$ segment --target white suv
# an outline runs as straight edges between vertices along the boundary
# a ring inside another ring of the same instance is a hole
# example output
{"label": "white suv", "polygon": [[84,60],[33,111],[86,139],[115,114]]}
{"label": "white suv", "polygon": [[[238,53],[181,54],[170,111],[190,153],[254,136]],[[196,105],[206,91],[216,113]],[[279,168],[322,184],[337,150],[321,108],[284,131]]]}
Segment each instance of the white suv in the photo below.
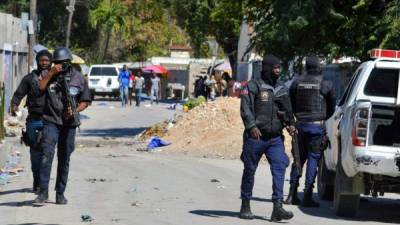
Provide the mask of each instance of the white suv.
{"label": "white suv", "polygon": [[118,77],[119,71],[117,67],[113,65],[105,64],[101,64],[97,65],[92,65],[89,70],[88,77],[89,82],[88,85],[93,97],[95,95],[115,97],[119,96],[119,86]]}
{"label": "white suv", "polygon": [[[318,174],[318,191],[321,199],[334,201],[334,210],[338,216],[354,216],[357,212],[360,200],[360,194],[376,196],[382,195],[386,192],[400,193],[400,93],[399,89],[400,59],[385,57],[378,57],[377,59],[365,62],[356,70],[336,108],[334,115],[326,122],[327,133],[331,143],[321,159]],[[400,55],[400,51],[377,50],[371,50],[371,54],[377,55],[381,54]]]}

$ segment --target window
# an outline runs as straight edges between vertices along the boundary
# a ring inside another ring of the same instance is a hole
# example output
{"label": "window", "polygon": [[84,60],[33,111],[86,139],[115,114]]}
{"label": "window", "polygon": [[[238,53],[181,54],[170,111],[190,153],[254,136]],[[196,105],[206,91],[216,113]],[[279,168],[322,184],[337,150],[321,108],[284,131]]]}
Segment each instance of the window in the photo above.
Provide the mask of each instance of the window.
{"label": "window", "polygon": [[350,81],[347,86],[345,91],[340,99],[339,103],[338,101],[338,106],[342,106],[347,100],[350,95],[352,90],[358,79],[358,78],[363,70],[363,68],[359,67],[361,68],[358,68],[352,77]]}
{"label": "window", "polygon": [[91,76],[118,76],[118,74],[116,68],[112,67],[93,67],[90,73]]}
{"label": "window", "polygon": [[397,69],[384,69],[374,68],[371,73],[369,78],[365,86],[364,91],[365,95],[384,97],[393,97],[393,98],[397,97],[398,84],[399,74],[399,70]]}

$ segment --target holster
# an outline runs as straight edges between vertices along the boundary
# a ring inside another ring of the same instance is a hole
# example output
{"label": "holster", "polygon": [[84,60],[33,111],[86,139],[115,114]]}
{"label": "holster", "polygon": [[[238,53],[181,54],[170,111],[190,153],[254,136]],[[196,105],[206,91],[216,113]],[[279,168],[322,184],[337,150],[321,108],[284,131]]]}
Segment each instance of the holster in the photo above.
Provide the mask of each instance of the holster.
{"label": "holster", "polygon": [[322,152],[328,148],[329,147],[330,149],[331,145],[330,141],[327,135],[324,135],[322,138],[321,144],[320,147],[320,151]]}
{"label": "holster", "polygon": [[23,144],[23,143],[27,146],[32,147],[30,148],[35,148],[39,147],[40,142],[42,138],[42,131],[40,130],[35,130],[35,135],[30,135],[34,138],[33,140],[29,137],[28,132],[24,129],[22,129],[21,144]]}

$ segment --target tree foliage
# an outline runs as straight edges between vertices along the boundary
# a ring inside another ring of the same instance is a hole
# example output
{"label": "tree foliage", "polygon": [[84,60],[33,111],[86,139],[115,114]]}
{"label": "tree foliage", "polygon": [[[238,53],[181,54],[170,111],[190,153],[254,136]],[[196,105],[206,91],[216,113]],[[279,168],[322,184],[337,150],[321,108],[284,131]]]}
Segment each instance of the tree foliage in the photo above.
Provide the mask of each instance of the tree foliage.
{"label": "tree foliage", "polygon": [[194,48],[195,56],[200,58],[204,52],[204,47],[205,43],[210,37],[214,38],[222,48],[230,60],[232,65],[235,65],[240,29],[241,22],[243,19],[243,0],[195,0],[172,0],[171,5],[179,25],[184,28],[191,38],[191,43]]}
{"label": "tree foliage", "polygon": [[262,53],[273,53],[288,61],[296,56],[303,56],[311,53],[332,58],[343,56],[353,56],[364,60],[367,56],[367,51],[375,47],[393,48],[398,49],[400,23],[398,17],[399,6],[398,1],[382,0],[355,0],[351,1],[337,0],[322,0],[318,1],[308,0],[264,0],[252,1],[248,0],[246,6],[246,17],[254,26],[256,33],[252,40],[252,44]]}

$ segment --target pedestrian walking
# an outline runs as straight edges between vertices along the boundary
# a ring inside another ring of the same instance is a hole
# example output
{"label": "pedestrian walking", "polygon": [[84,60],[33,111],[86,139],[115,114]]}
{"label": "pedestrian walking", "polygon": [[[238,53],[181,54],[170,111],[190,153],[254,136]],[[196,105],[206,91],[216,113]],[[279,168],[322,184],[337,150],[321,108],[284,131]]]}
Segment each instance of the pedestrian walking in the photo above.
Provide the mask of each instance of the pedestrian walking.
{"label": "pedestrian walking", "polygon": [[298,205],[300,204],[305,207],[319,207],[319,203],[314,201],[312,197],[314,184],[323,144],[323,139],[325,135],[325,121],[334,113],[336,100],[335,94],[332,82],[323,79],[321,72],[319,58],[315,56],[310,56],[306,58],[306,73],[294,80],[290,88],[290,92],[291,100],[296,119],[296,125],[298,132],[298,145],[300,153],[300,161],[302,168],[307,160],[306,176],[305,180],[304,197],[302,202],[297,195],[297,189],[299,185],[299,179],[301,176],[293,163],[290,175],[290,192],[284,203]]}
{"label": "pedestrian walking", "polygon": [[152,105],[153,103],[153,97],[155,97],[157,105],[159,102],[160,94],[159,92],[161,88],[160,78],[153,72],[152,74],[151,83],[151,93],[150,100]]}
{"label": "pedestrian walking", "polygon": [[120,92],[121,103],[123,107],[128,103],[129,85],[130,74],[128,69],[126,65],[123,65],[123,68],[121,72],[120,70],[118,77]]}
{"label": "pedestrian walking", "polygon": [[129,79],[128,94],[129,105],[131,106],[132,104],[132,98],[134,87],[135,77],[133,71],[131,71],[130,77]]}
{"label": "pedestrian walking", "polygon": [[142,75],[142,72],[140,71],[138,71],[138,74],[136,78],[135,79],[134,85],[135,89],[135,93],[136,105],[138,107],[140,106],[142,91],[144,86],[145,80]]}
{"label": "pedestrian walking", "polygon": [[289,95],[289,92],[284,83],[278,80],[281,71],[280,60],[272,55],[268,55],[263,59],[261,77],[255,80],[251,80],[241,92],[241,116],[245,127],[243,148],[241,159],[244,165],[241,187],[241,195],[242,203],[240,211],[240,218],[245,219],[253,219],[254,217],[251,211],[250,204],[254,182],[254,176],[261,157],[265,154],[268,160],[273,180],[273,192],[272,196],[273,210],[271,217],[271,221],[289,220],[293,217],[293,213],[282,208],[285,173],[286,169],[289,164],[288,156],[286,155],[283,142],[282,130],[285,126],[291,134],[295,132],[294,122]]}
{"label": "pedestrian walking", "polygon": [[42,163],[40,169],[40,191],[33,203],[40,205],[48,201],[48,192],[52,163],[55,152],[55,147],[57,144],[57,157],[58,161],[57,170],[57,175],[55,188],[56,194],[56,204],[67,204],[67,200],[64,195],[67,184],[68,178],[70,157],[75,148],[75,142],[76,128],[80,126],[79,113],[86,109],[91,100],[91,95],[87,83],[82,74],[71,66],[72,56],[71,52],[67,48],[61,47],[55,50],[53,54],[53,61],[54,65],[50,70],[46,76],[39,80],[39,89],[45,93],[45,103],[43,111],[43,126],[42,138],[40,142],[40,150],[42,154]]}
{"label": "pedestrian walking", "polygon": [[42,159],[39,145],[43,128],[43,121],[42,117],[45,100],[44,94],[40,91],[38,81],[42,75],[46,75],[51,65],[52,55],[48,50],[39,51],[36,56],[37,69],[25,76],[24,76],[12,97],[11,104],[11,114],[15,116],[18,111],[18,107],[25,96],[27,96],[26,103],[28,110],[28,116],[26,120],[26,131],[22,135],[22,139],[26,145],[30,147],[30,153],[31,169],[33,176],[33,186],[32,190],[35,194],[39,193],[40,168]]}

